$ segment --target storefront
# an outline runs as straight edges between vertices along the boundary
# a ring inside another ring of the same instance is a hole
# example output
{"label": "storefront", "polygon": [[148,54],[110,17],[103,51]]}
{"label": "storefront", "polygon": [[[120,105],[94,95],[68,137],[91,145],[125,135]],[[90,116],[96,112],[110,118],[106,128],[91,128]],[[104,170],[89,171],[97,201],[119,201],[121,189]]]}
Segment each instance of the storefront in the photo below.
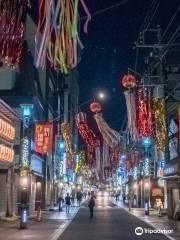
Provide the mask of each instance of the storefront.
{"label": "storefront", "polygon": [[15,157],[14,146],[14,142],[16,134],[16,125],[19,121],[18,114],[12,109],[3,101],[0,98],[0,184],[0,215],[12,216],[15,212],[15,209],[17,201],[17,188],[18,184],[17,177],[15,174],[14,169],[14,163]]}
{"label": "storefront", "polygon": [[39,205],[42,208],[44,208],[44,194],[43,194],[45,187],[45,182],[43,173],[43,169],[44,161],[41,157],[34,153],[31,156],[31,163],[30,167],[31,173],[31,179],[30,198],[30,212],[31,212],[38,209]]}
{"label": "storefront", "polygon": [[167,163],[164,170],[165,175],[163,179],[166,180],[167,192],[167,214],[169,218],[173,218],[174,210],[176,206],[177,202],[180,198],[180,158],[177,158]]}

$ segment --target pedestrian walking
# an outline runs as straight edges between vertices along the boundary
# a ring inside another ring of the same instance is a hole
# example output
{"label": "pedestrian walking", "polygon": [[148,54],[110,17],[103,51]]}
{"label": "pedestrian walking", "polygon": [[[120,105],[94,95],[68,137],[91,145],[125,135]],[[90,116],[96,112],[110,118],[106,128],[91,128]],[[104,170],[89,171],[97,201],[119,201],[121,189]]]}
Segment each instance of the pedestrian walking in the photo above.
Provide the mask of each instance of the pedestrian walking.
{"label": "pedestrian walking", "polygon": [[71,202],[71,200],[68,192],[65,198],[66,209],[66,213],[69,213]]}
{"label": "pedestrian walking", "polygon": [[93,196],[92,195],[89,201],[88,205],[90,212],[90,218],[92,219],[93,218],[93,214],[95,205],[95,201]]}
{"label": "pedestrian walking", "polygon": [[72,207],[74,207],[75,195],[76,194],[72,192],[71,197],[71,203]]}
{"label": "pedestrian walking", "polygon": [[131,189],[128,194],[128,200],[129,210],[130,212],[133,204],[134,197],[134,193]]}
{"label": "pedestrian walking", "polygon": [[58,201],[59,208],[59,212],[62,211],[62,207],[64,199],[63,198],[63,194],[62,190],[59,194]]}
{"label": "pedestrian walking", "polygon": [[79,208],[80,207],[82,199],[82,195],[81,191],[78,191],[76,196],[77,200],[77,204]]}

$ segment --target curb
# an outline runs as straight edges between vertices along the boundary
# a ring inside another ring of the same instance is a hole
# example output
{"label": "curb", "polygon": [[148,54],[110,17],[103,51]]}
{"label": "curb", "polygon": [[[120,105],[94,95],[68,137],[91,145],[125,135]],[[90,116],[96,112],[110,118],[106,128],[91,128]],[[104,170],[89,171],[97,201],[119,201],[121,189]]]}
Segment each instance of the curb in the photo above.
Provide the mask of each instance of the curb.
{"label": "curb", "polygon": [[57,240],[63,233],[71,223],[76,216],[79,211],[80,208],[79,207],[77,211],[76,211],[71,219],[65,223],[59,226],[59,228],[57,229],[49,236],[47,240]]}

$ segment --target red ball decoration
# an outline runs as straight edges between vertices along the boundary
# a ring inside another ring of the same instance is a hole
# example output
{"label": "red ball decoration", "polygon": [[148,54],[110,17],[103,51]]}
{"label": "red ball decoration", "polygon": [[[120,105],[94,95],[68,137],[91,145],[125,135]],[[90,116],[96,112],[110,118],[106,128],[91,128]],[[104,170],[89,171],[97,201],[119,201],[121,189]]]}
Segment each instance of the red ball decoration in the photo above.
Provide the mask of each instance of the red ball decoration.
{"label": "red ball decoration", "polygon": [[96,113],[101,112],[102,108],[100,103],[99,102],[95,102],[95,101],[91,103],[90,106],[90,110],[94,113]]}
{"label": "red ball decoration", "polygon": [[122,85],[126,88],[130,88],[128,89],[133,88],[136,86],[136,79],[134,75],[130,74],[127,74],[123,76],[122,81]]}

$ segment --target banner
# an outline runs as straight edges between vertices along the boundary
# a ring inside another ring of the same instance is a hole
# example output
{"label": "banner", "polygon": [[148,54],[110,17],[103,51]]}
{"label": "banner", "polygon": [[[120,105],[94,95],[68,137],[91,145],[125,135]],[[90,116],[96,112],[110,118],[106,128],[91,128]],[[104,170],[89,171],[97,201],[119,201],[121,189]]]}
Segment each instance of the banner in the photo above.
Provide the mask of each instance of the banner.
{"label": "banner", "polygon": [[53,124],[49,123],[44,123],[46,124],[37,124],[35,127],[35,151],[41,154],[45,154],[50,151],[52,151],[52,147],[53,133]]}

